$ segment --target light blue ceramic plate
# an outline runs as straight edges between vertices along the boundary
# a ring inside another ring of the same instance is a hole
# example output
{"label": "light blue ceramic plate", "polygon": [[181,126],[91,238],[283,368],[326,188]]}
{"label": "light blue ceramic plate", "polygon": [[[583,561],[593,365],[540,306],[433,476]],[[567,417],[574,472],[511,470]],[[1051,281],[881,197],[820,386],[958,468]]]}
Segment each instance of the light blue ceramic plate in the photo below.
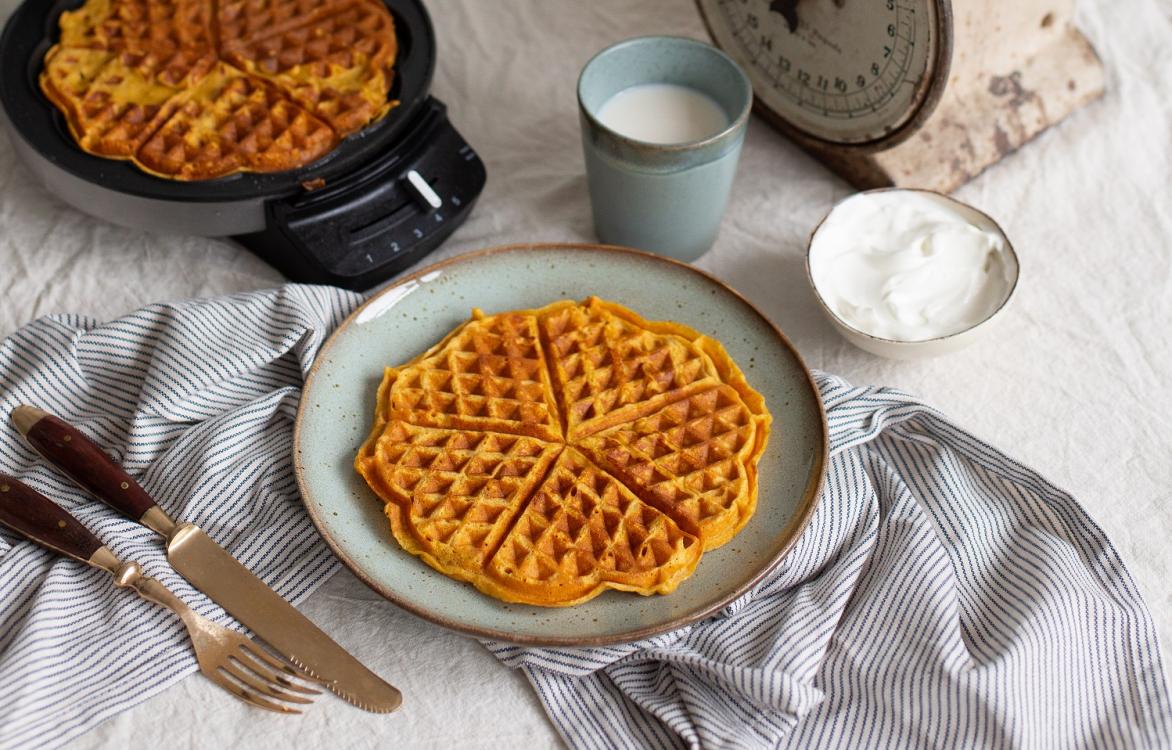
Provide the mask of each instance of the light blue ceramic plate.
{"label": "light blue ceramic plate", "polygon": [[[709,615],[743,593],[779,563],[808,520],[818,497],[827,455],[824,412],[810,374],[786,338],[749,303],[719,281],[690,266],[636,251],[581,245],[530,245],[492,249],[459,257],[425,269],[382,291],[357,310],[324,345],[306,383],[295,434],[295,468],[305,505],[327,544],[358,577],[395,604],[434,622],[469,634],[530,644],[593,645],[626,642],[679,627]],[[562,298],[581,299],[593,294],[627,305],[648,319],[676,320],[720,340],[763,396],[774,418],[774,428],[759,466],[759,500],[756,514],[729,544],[705,554],[694,574],[670,595],[645,597],[611,590],[584,604],[568,608],[545,608],[503,603],[443,575],[401,550],[391,535],[379,501],[352,468],[353,457],[369,431],[376,391],[385,366],[401,364],[418,355],[468,318],[472,306],[490,312],[537,307]]]}

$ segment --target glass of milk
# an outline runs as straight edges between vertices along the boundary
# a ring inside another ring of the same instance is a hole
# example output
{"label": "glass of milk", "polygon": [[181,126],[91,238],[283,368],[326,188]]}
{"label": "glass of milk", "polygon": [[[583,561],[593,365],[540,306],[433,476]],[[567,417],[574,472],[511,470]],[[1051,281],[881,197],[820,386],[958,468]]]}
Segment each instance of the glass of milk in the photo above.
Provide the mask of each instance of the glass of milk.
{"label": "glass of milk", "polygon": [[685,261],[695,260],[713,244],[725,211],[752,103],[752,86],[742,69],[729,57],[711,45],[687,38],[655,36],[629,39],[602,50],[585,65],[578,82],[578,98],[587,176],[596,232],[601,241],[652,251]]}

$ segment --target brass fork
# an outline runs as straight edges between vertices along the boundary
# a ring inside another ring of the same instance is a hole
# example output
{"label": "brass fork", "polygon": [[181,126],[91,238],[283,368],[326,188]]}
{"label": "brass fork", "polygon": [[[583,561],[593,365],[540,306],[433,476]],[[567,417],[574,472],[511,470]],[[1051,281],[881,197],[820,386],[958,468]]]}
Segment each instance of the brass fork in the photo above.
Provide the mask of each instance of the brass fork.
{"label": "brass fork", "polygon": [[168,608],[181,618],[192,640],[200,669],[208,678],[242,700],[254,706],[281,713],[301,713],[287,704],[308,705],[320,691],[302,685],[298,680],[317,682],[314,678],[265,650],[249,638],[200,616],[157,580],[145,575],[138,562],[121,560],[84,526],[60,506],[13,477],[0,474],[0,522],[38,544],[112,574],[115,585],[133,590],[143,598]]}

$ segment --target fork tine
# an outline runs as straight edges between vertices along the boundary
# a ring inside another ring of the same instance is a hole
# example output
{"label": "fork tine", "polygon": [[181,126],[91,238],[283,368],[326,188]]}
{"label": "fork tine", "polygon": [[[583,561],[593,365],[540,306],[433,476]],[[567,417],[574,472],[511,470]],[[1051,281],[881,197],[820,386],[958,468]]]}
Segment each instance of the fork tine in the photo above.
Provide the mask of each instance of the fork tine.
{"label": "fork tine", "polygon": [[315,677],[288,662],[274,656],[254,642],[248,640],[242,644],[242,648],[237,650],[237,660],[242,654],[252,658],[244,665],[271,682],[275,682],[285,688],[307,694],[318,695],[321,691],[306,687],[294,681],[292,677],[318,684],[325,684],[325,681]]}
{"label": "fork tine", "polygon": [[253,692],[248,688],[236,682],[218,669],[211,669],[203,672],[211,680],[242,701],[257,707],[284,714],[301,714],[300,710],[294,709],[266,699]]}
{"label": "fork tine", "polygon": [[283,701],[301,704],[312,704],[312,699],[279,689],[271,683],[259,678],[249,671],[249,666],[234,656],[220,667],[233,677],[258,692],[278,699]]}

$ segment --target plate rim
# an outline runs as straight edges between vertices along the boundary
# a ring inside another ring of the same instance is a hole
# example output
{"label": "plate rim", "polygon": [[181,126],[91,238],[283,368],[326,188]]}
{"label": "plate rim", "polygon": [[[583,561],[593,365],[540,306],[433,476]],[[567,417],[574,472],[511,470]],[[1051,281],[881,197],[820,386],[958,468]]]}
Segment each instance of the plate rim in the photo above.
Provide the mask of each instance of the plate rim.
{"label": "plate rim", "polygon": [[[718,277],[688,263],[629,247],[592,243],[537,242],[496,245],[447,258],[397,279],[364,301],[337,326],[319,349],[302,386],[293,433],[293,461],[295,478],[302,504],[319,534],[333,553],[358,579],[392,604],[422,619],[466,635],[528,646],[564,646],[589,647],[625,644],[679,629],[711,616],[750,590],[780,565],[806,528],[822,495],[829,455],[829,430],[825,407],[812,372],[788,337],[753,303]],[[533,252],[539,250],[562,250],[625,255],[681,268],[717,285],[742,303],[768,327],[793,357],[805,376],[819,413],[821,433],[817,456],[797,511],[783,532],[784,540],[779,551],[746,582],[708,606],[661,623],[603,636],[560,637],[520,634],[467,624],[415,604],[382,587],[346,554],[326,531],[323,521],[309,502],[300,448],[306,399],[320,367],[338,337],[366,307],[401,286],[444,268],[499,254]]]}

